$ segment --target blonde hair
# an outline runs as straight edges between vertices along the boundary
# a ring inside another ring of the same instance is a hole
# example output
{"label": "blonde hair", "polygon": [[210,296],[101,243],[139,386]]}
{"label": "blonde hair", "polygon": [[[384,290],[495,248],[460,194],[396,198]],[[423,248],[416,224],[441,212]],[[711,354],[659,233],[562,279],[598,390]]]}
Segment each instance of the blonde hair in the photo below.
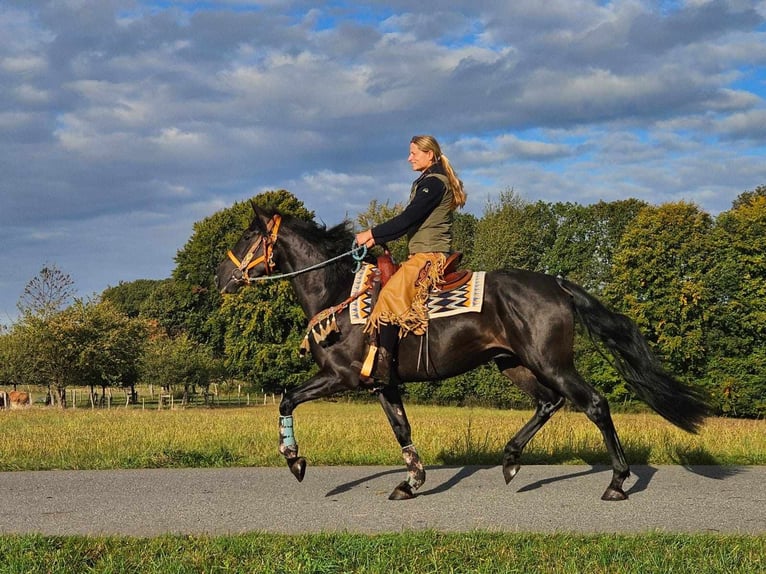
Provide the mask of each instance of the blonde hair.
{"label": "blonde hair", "polygon": [[463,188],[463,183],[457,176],[448,159],[442,152],[438,142],[433,136],[427,135],[418,135],[411,138],[411,142],[417,146],[421,151],[426,152],[431,151],[434,155],[434,161],[440,162],[447,176],[449,182],[448,189],[452,194],[452,208],[456,209],[464,206],[467,198]]}

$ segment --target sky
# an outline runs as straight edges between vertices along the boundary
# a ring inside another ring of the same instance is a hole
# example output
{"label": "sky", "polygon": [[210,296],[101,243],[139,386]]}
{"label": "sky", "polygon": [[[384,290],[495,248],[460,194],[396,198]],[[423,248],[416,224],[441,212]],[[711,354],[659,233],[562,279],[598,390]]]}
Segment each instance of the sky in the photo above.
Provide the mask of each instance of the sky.
{"label": "sky", "polygon": [[46,266],[54,265],[72,278],[79,297],[89,298],[122,281],[169,278],[176,254],[192,235],[194,222],[266,190],[288,189],[329,226],[366,210],[371,200],[405,203],[415,174],[406,162],[410,138],[418,133],[435,135],[469,193],[465,210],[480,217],[487,205],[508,189],[530,201],[591,203],[635,197],[653,204],[688,200],[714,216],[728,209],[739,194],[766,184],[766,0],[630,0],[610,2],[591,0],[352,1],[232,0],[218,2],[113,0],[4,0],[0,5],[0,324],[13,322],[24,286]]}

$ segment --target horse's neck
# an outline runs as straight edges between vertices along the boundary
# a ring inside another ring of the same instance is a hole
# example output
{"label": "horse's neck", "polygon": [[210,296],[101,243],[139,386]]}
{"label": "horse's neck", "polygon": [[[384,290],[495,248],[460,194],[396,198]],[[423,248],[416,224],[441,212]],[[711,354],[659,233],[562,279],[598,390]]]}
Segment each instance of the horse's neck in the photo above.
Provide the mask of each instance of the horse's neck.
{"label": "horse's neck", "polygon": [[[348,285],[332,285],[329,279],[331,266],[335,264],[328,265],[293,277],[291,282],[297,298],[302,308],[308,317],[312,317],[320,311],[338,303],[349,294],[346,292],[350,289],[353,278],[349,273]],[[314,248],[295,235],[291,234],[291,240],[283,243],[282,247],[284,251],[285,259],[283,266],[285,273],[296,272],[322,263],[328,260],[332,256],[316,256]]]}
{"label": "horse's neck", "polygon": [[[343,294],[344,290],[337,288],[331,289],[325,280],[326,278],[326,270],[321,269],[293,278],[292,284],[300,304],[307,317],[312,317],[323,310],[339,303],[349,294],[347,293]],[[348,287],[345,291],[350,290],[350,282]]]}

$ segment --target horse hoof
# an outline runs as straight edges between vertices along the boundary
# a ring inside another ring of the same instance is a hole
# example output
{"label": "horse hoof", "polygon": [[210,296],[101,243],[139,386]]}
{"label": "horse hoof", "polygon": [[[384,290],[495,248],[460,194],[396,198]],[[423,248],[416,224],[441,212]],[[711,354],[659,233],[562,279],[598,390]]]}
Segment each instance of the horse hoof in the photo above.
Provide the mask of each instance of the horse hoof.
{"label": "horse hoof", "polygon": [[303,457],[299,457],[288,461],[288,466],[290,470],[297,480],[301,483],[304,478],[307,464],[305,459]]}
{"label": "horse hoof", "polygon": [[503,474],[506,484],[509,484],[511,480],[515,477],[518,472],[520,468],[520,464],[516,464],[512,465],[503,465]]}
{"label": "horse hoof", "polygon": [[389,500],[408,500],[414,498],[415,494],[412,488],[408,482],[403,481],[395,488],[389,497]]}
{"label": "horse hoof", "polygon": [[628,499],[628,495],[620,488],[609,487],[604,493],[601,498],[602,500],[607,501],[619,501]]}

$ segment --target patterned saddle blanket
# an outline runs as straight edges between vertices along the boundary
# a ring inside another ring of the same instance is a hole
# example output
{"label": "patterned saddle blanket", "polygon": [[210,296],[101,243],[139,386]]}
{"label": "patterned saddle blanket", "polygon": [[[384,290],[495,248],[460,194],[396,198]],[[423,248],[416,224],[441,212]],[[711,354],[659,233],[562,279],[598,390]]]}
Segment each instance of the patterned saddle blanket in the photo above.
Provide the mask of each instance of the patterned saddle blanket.
{"label": "patterned saddle blanket", "polygon": [[[432,290],[428,301],[429,319],[445,317],[470,312],[480,312],[482,308],[484,290],[485,272],[472,272],[470,279],[452,290]],[[365,324],[372,310],[374,303],[372,289],[368,289],[364,294],[357,298],[349,305],[351,324]],[[372,285],[372,275],[378,272],[377,268],[369,263],[364,263],[357,272],[352,286],[351,293],[357,293],[363,289],[365,285]]]}

